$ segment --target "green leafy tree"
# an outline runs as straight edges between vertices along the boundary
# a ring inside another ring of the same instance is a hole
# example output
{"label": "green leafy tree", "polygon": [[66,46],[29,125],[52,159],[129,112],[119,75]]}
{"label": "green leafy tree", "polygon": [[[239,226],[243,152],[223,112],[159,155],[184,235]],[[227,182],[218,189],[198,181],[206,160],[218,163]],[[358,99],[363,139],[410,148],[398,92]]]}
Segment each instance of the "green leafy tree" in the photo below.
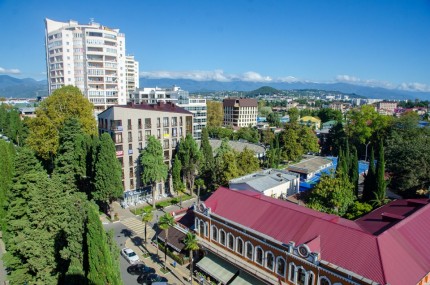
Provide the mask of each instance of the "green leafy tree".
{"label": "green leafy tree", "polygon": [[199,249],[198,241],[197,240],[196,235],[190,232],[188,232],[184,239],[185,249],[188,250],[189,250],[190,268],[190,284],[192,284],[193,276],[193,251],[195,251]]}
{"label": "green leafy tree", "polygon": [[95,165],[94,190],[92,194],[92,198],[107,207],[113,200],[121,197],[123,193],[122,174],[121,166],[117,158],[114,144],[108,133],[105,133],[101,135],[97,153],[97,157]]}
{"label": "green leafy tree", "polygon": [[237,158],[236,158],[238,170],[239,170],[239,174],[242,175],[248,174],[256,171],[260,169],[259,164],[259,160],[255,156],[255,152],[245,147],[245,149],[241,152],[237,154]]}
{"label": "green leafy tree", "polygon": [[12,182],[14,169],[15,150],[11,143],[8,143],[3,140],[0,140],[0,174],[1,172],[0,179],[0,228],[5,233],[6,225],[6,215],[7,201],[9,197],[9,193]]}
{"label": "green leafy tree", "polygon": [[170,213],[165,213],[164,215],[160,217],[159,224],[159,228],[165,231],[165,245],[164,252],[165,256],[164,269],[166,269],[167,261],[167,252],[168,236],[168,232],[169,228],[174,226],[176,223],[173,217]]}
{"label": "green leafy tree", "polygon": [[430,186],[430,176],[427,174],[430,173],[430,128],[423,128],[418,126],[418,118],[415,112],[408,112],[395,121],[393,125],[392,131],[387,140],[385,156],[386,160],[386,166],[390,173],[390,188],[404,197],[416,197],[418,190],[427,190]]}
{"label": "green leafy tree", "polygon": [[279,126],[281,125],[280,118],[278,113],[273,112],[271,113],[267,116],[267,119],[266,119],[268,123],[272,126],[280,127]]}
{"label": "green leafy tree", "polygon": [[292,108],[287,111],[287,112],[289,116],[290,122],[291,123],[296,123],[298,121],[299,117],[299,110],[296,108]]}
{"label": "green leafy tree", "polygon": [[353,191],[353,186],[348,179],[343,179],[341,175],[323,175],[320,180],[320,181],[314,188],[309,195],[308,200],[307,206],[310,208],[327,213],[336,214],[340,216],[344,216],[350,206],[354,203],[355,197]]}
{"label": "green leafy tree", "polygon": [[334,120],[340,122],[342,121],[342,113],[338,110],[336,110],[328,108],[322,108],[317,112],[317,116],[321,119],[322,124],[323,123]]}
{"label": "green leafy tree", "polygon": [[322,148],[322,153],[326,155],[338,156],[339,154],[339,149],[344,147],[346,146],[347,136],[344,129],[342,122],[338,122],[330,129],[327,138],[327,140],[323,143]]}
{"label": "green leafy tree", "polygon": [[156,187],[157,183],[161,182],[166,180],[168,173],[168,166],[164,163],[163,150],[161,143],[154,136],[150,136],[147,143],[146,147],[141,151],[140,162],[141,160],[142,171],[141,175],[143,183],[147,184],[151,184],[152,188],[153,200],[153,207],[155,210],[155,201]]}
{"label": "green leafy tree", "polygon": [[178,156],[181,161],[182,167],[182,171],[184,179],[185,180],[191,195],[194,187],[194,180],[198,173],[202,159],[202,155],[195,140],[193,138],[191,134],[187,134],[186,138],[180,142],[179,147]]}
{"label": "green leafy tree", "polygon": [[201,191],[202,187],[204,190],[206,186],[205,184],[205,180],[200,178],[199,178],[195,181],[195,185],[197,186],[197,200],[198,198],[197,203],[201,202],[200,201]]}
{"label": "green leafy tree", "polygon": [[283,160],[290,161],[296,161],[304,154],[304,150],[300,140],[301,140],[299,134],[298,129],[299,131],[300,126],[296,124],[287,124],[284,131],[281,132],[279,136],[279,141],[281,152],[281,156]]}
{"label": "green leafy tree", "polygon": [[354,192],[357,198],[358,196],[358,189],[359,177],[359,173],[358,156],[356,148],[354,146],[353,151],[353,152],[350,158],[350,162],[349,175],[350,180],[354,187]]}
{"label": "green leafy tree", "polygon": [[207,101],[207,117],[208,127],[218,127],[223,125],[223,122],[224,114],[222,102],[211,101]]}
{"label": "green leafy tree", "polygon": [[359,218],[368,213],[372,211],[373,209],[372,205],[368,204],[369,203],[364,203],[357,201],[355,201],[350,207],[347,212],[345,216],[345,218],[349,219],[350,220],[354,220]]}
{"label": "green leafy tree", "polygon": [[97,135],[96,124],[93,112],[93,106],[82,94],[78,88],[69,85],[56,90],[40,104],[36,112],[37,117],[29,121],[29,126],[30,132],[27,138],[27,144],[42,158],[49,161],[56,155],[59,145],[59,132],[67,118],[77,118],[85,134],[92,135]]}
{"label": "green leafy tree", "polygon": [[182,207],[182,193],[184,193],[185,189],[184,183],[183,183],[181,175],[182,168],[182,164],[179,158],[178,154],[176,154],[174,160],[172,168],[172,173],[173,187],[180,197],[180,207]]}
{"label": "green leafy tree", "polygon": [[89,263],[87,276],[91,284],[122,284],[120,276],[119,268],[115,262],[109,243],[108,237],[100,221],[96,205],[89,203],[88,210],[87,232],[86,237],[88,249]]}
{"label": "green leafy tree", "polygon": [[144,211],[142,215],[142,221],[145,225],[145,245],[147,242],[147,224],[152,221],[153,217],[154,217],[154,213],[153,213],[152,209],[148,208],[144,208]]}

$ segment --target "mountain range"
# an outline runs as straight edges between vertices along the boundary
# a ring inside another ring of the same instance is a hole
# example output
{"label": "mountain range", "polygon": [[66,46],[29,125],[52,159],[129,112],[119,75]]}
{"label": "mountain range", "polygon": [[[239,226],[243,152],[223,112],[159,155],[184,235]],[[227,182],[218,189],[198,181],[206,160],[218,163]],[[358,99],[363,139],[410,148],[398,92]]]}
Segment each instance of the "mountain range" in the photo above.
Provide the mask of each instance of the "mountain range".
{"label": "mountain range", "polygon": [[[370,98],[392,100],[413,100],[417,99],[424,100],[430,100],[430,92],[420,92],[392,89],[388,89],[380,87],[372,87],[342,83],[323,83],[301,82],[285,83],[287,82],[264,82],[232,81],[225,82],[217,81],[198,81],[187,79],[151,79],[140,77],[140,87],[159,87],[166,88],[175,85],[192,93],[200,93],[224,91],[239,91],[246,92],[254,90],[264,86],[269,86],[281,90],[293,90],[310,89],[330,91],[336,91],[348,94],[355,94]],[[48,96],[47,80],[36,81],[30,78],[21,79],[5,75],[0,75],[0,97],[11,98],[33,98],[39,96]]]}

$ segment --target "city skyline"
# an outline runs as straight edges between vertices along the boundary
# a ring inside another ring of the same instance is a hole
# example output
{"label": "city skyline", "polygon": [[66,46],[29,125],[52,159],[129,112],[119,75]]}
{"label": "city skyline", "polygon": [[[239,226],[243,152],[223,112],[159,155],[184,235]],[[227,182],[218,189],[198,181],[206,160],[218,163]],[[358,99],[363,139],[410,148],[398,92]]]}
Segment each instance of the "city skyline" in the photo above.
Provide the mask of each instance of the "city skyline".
{"label": "city skyline", "polygon": [[430,37],[427,30],[430,25],[430,1],[308,1],[304,2],[282,1],[235,1],[231,3],[226,1],[209,2],[193,1],[129,1],[120,6],[114,1],[70,2],[59,6],[52,1],[32,1],[20,2],[1,0],[1,22],[5,28],[5,43],[0,47],[3,57],[0,63],[0,73],[22,78],[46,79],[44,24],[45,18],[63,21],[75,20],[82,24],[94,21],[110,28],[118,29],[127,36],[126,50],[140,62],[140,77],[227,81],[239,80],[258,82],[292,82],[299,81],[322,82],[340,82],[405,90],[430,91],[430,58],[427,49],[430,44]]}

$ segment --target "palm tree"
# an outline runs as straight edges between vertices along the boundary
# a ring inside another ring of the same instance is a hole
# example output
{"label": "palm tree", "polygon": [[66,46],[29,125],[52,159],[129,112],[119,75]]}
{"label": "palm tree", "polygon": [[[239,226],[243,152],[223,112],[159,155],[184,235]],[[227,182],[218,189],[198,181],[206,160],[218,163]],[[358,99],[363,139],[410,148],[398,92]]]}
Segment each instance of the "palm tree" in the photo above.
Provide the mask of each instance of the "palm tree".
{"label": "palm tree", "polygon": [[144,211],[142,217],[142,221],[145,225],[145,244],[147,244],[147,223],[151,222],[154,216],[153,212],[151,208],[147,207],[148,208],[144,208]]}
{"label": "palm tree", "polygon": [[190,264],[190,284],[192,284],[193,274],[193,251],[200,249],[197,241],[196,235],[190,232],[188,232],[184,240],[185,245],[185,249],[191,251],[189,252]]}
{"label": "palm tree", "polygon": [[174,226],[176,222],[175,221],[173,217],[170,213],[165,213],[161,218],[160,216],[159,224],[159,228],[163,230],[165,230],[165,250],[164,248],[165,258],[164,268],[166,271],[167,259],[167,252],[168,234],[168,230],[169,228]]}

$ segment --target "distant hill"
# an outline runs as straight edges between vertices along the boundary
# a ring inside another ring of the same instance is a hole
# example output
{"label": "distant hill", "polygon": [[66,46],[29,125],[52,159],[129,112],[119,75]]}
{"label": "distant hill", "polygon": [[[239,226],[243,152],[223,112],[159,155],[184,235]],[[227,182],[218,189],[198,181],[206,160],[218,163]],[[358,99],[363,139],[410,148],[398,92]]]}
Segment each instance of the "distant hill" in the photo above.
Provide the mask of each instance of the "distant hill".
{"label": "distant hill", "polygon": [[39,81],[29,78],[20,79],[16,78],[6,75],[0,75],[0,97],[11,98],[34,98],[38,96],[48,96],[48,89],[46,80]]}
{"label": "distant hill", "polygon": [[197,81],[186,79],[154,79],[140,78],[140,87],[170,87],[174,85],[178,86],[185,90],[192,92],[204,92],[227,91],[238,91],[247,92],[258,89],[263,85],[279,90],[291,90],[306,89],[332,91],[338,91],[347,94],[354,94],[370,98],[392,100],[412,100],[416,99],[425,100],[430,100],[430,92],[419,92],[399,90],[380,88],[382,87],[371,87],[342,83],[323,83],[301,82],[286,83],[284,82],[273,82],[269,83],[241,81],[220,82],[218,81]]}
{"label": "distant hill", "polygon": [[255,90],[247,92],[245,95],[248,97],[254,97],[260,95],[271,95],[280,93],[282,92],[272,87],[268,86],[264,86]]}

